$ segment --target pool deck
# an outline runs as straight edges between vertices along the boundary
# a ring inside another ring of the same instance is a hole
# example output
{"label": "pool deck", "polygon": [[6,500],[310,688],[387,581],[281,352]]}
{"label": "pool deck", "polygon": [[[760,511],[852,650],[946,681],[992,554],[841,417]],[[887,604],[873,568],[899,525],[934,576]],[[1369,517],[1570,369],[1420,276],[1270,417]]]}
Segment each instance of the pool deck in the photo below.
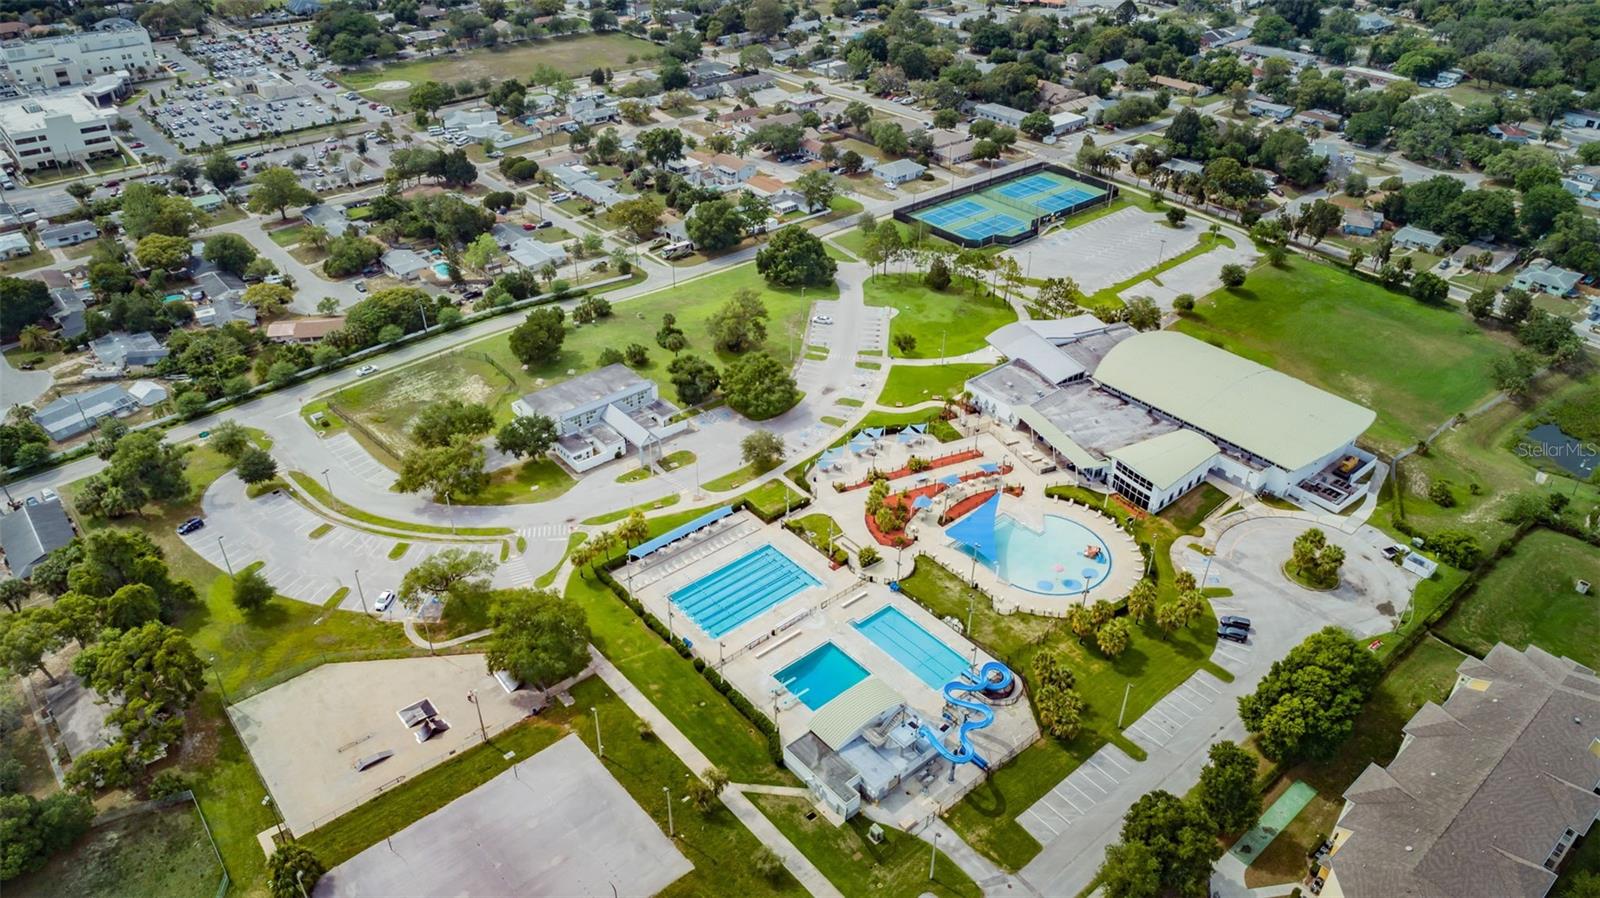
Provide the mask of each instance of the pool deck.
{"label": "pool deck", "polygon": [[[1074,605],[1106,599],[1114,601],[1126,596],[1140,577],[1142,557],[1133,538],[1099,509],[1074,502],[1055,500],[1045,496],[1046,487],[1079,482],[1070,472],[1035,475],[999,437],[1000,431],[985,431],[956,443],[942,445],[928,438],[922,445],[905,445],[886,437],[871,456],[847,455],[840,470],[813,474],[814,503],[805,513],[820,511],[831,516],[854,545],[875,545],[865,521],[866,490],[837,493],[830,485],[836,481],[849,483],[860,480],[871,466],[883,470],[897,470],[912,455],[928,456],[976,445],[984,457],[936,471],[938,476],[976,472],[981,464],[1010,462],[1014,470],[1002,478],[1007,487],[1022,486],[1022,497],[1002,494],[999,512],[1034,530],[1041,529],[1045,515],[1062,516],[1087,528],[1104,542],[1112,553],[1112,572],[1102,581],[1085,593],[1042,594],[1011,585],[979,562],[975,569],[970,555],[948,542],[937,522],[939,509],[971,492],[992,489],[1001,478],[994,476],[971,480],[941,495],[933,507],[917,514],[906,530],[917,540],[902,552],[884,548],[884,559],[869,572],[878,578],[893,578],[911,571],[916,554],[925,554],[959,574],[976,578],[977,586],[991,596],[1001,613],[1020,612],[1063,618]],[[895,492],[918,485],[915,476],[890,483]]]}
{"label": "pool deck", "polygon": [[[719,671],[759,709],[775,719],[785,744],[806,732],[816,712],[780,688],[774,674],[830,641],[900,695],[907,705],[929,721],[940,721],[945,702],[941,691],[931,688],[853,626],[891,603],[923,628],[977,665],[994,659],[916,603],[881,584],[863,580],[848,568],[832,570],[823,555],[795,535],[776,525],[763,525],[746,511],[730,517],[719,532],[701,543],[661,553],[670,556],[655,563],[672,571],[663,574],[640,561],[618,570],[617,579],[625,584],[633,574],[635,597],[664,622],[667,618],[668,595],[764,544],[772,544],[824,584],[806,589],[745,622],[718,640],[710,638],[680,613],[673,612],[673,632],[690,640],[693,652]],[[889,819],[912,826],[949,807],[981,780],[980,771],[972,764],[958,766],[954,782],[948,781],[949,764],[937,758],[933,767],[939,774],[928,788],[915,781],[903,784],[879,806]],[[1039,731],[1026,699],[997,709],[994,725],[971,734],[972,742],[989,762],[997,767],[1037,740]],[[872,570],[880,577],[889,571],[893,552]]]}

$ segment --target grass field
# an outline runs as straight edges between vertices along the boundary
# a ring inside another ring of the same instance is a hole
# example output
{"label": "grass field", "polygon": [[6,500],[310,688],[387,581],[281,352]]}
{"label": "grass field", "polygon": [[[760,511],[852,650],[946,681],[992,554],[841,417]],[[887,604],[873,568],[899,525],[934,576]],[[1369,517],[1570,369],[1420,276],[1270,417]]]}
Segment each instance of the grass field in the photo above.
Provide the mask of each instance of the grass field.
{"label": "grass field", "polygon": [[1491,393],[1490,362],[1510,349],[1510,338],[1483,330],[1456,309],[1425,306],[1401,294],[1392,293],[1334,267],[1293,258],[1284,268],[1264,266],[1252,272],[1242,289],[1218,291],[1203,300],[1176,328],[1375,409],[1379,417],[1365,437],[1389,452],[1409,445],[1449,418],[1472,407]]}
{"label": "grass field", "polygon": [[966,380],[994,366],[980,363],[948,363],[941,365],[924,366],[897,365],[892,368],[884,388],[877,401],[880,406],[914,405],[936,399],[958,396],[963,392]]}
{"label": "grass field", "polygon": [[[569,75],[587,74],[596,67],[630,69],[629,56],[640,64],[656,55],[657,48],[647,41],[618,32],[603,34],[586,34],[532,41],[498,49],[481,49],[392,64],[339,74],[334,77],[346,87],[359,91],[369,100],[402,107],[409,95],[411,87],[430,80],[451,84],[468,79],[475,81],[486,77],[496,81],[515,77],[526,81],[536,65],[551,66]],[[408,81],[411,85],[401,90],[378,90],[375,86],[390,81]]]}
{"label": "grass field", "polygon": [[975,883],[941,851],[934,865],[934,878],[927,877],[932,848],[916,837],[885,827],[883,844],[872,844],[866,833],[873,823],[861,814],[838,828],[816,813],[809,799],[753,793],[748,797],[807,858],[848,898],[915,898],[927,894],[950,898],[978,898],[982,893]]}
{"label": "grass field", "polygon": [[578,483],[558,462],[546,457],[528,460],[494,472],[491,477],[489,486],[482,492],[468,499],[461,500],[461,504],[503,505],[548,501],[562,495]]}
{"label": "grass field", "polygon": [[1542,529],[1529,532],[1455,607],[1438,632],[1447,639],[1478,654],[1485,654],[1499,641],[1521,649],[1533,644],[1593,668],[1600,664],[1600,614],[1596,613],[1594,596],[1579,595],[1573,587],[1579,578],[1600,584],[1600,551],[1578,539]]}
{"label": "grass field", "polygon": [[1165,640],[1153,624],[1135,625],[1132,646],[1114,661],[1080,644],[1061,620],[1024,614],[998,615],[987,597],[973,592],[955,574],[924,557],[901,583],[905,593],[941,617],[952,615],[964,621],[973,607],[970,638],[1030,681],[1032,658],[1043,648],[1058,652],[1077,678],[1077,688],[1088,705],[1078,737],[1067,743],[1045,737],[995,773],[949,813],[946,819],[972,846],[1011,870],[1021,868],[1039,851],[1039,844],[1015,821],[1018,816],[1109,740],[1139,759],[1145,753],[1122,736],[1115,723],[1126,688],[1131,684],[1126,719],[1134,720],[1201,667],[1232,679],[1208,660],[1215,642],[1214,619],[1210,615]]}
{"label": "grass field", "polygon": [[[1562,375],[1545,376],[1525,404],[1504,403],[1445,432],[1430,445],[1427,455],[1410,455],[1399,465],[1399,476],[1390,480],[1373,523],[1389,529],[1404,542],[1404,535],[1392,530],[1391,522],[1396,510],[1394,493],[1388,486],[1397,482],[1404,491],[1405,519],[1428,534],[1444,528],[1464,528],[1473,532],[1487,551],[1510,536],[1514,528],[1502,518],[1514,496],[1536,490],[1550,490],[1570,494],[1574,508],[1588,508],[1600,501],[1600,484],[1578,483],[1567,477],[1556,477],[1543,487],[1534,482],[1536,471],[1529,460],[1515,455],[1513,448],[1527,428],[1565,408],[1581,408],[1600,383],[1592,373],[1581,380]],[[1428,499],[1429,486],[1440,481],[1448,483],[1456,504],[1448,509]]]}
{"label": "grass field", "polygon": [[[1318,795],[1246,870],[1246,884],[1252,888],[1300,880],[1306,872],[1306,854],[1331,832],[1343,804],[1342,793],[1370,763],[1387,764],[1398,750],[1403,734],[1401,728],[1420,707],[1428,701],[1442,702],[1456,681],[1455,669],[1465,656],[1441,641],[1429,637],[1421,642],[1385,676],[1355,721],[1353,733],[1332,761],[1300,764],[1287,770],[1279,781],[1278,790],[1293,781],[1303,781],[1317,790]],[[1277,788],[1266,796],[1264,807],[1277,798]]]}
{"label": "grass field", "polygon": [[76,898],[123,898],[127,896],[161,896],[165,898],[213,898],[224,875],[193,803],[186,801],[167,808],[138,814],[96,828],[69,850],[55,854],[43,869],[5,884],[7,898],[56,898],[61,895]]}
{"label": "grass field", "polygon": [[[1016,320],[1016,312],[1003,300],[984,293],[978,296],[954,286],[941,293],[924,286],[917,274],[891,274],[871,277],[864,284],[865,301],[868,306],[886,306],[897,310],[890,322],[891,356],[898,358],[935,358],[961,355],[984,347],[987,335],[998,327]],[[898,334],[909,334],[917,340],[911,352],[902,351],[892,341]]]}
{"label": "grass field", "polygon": [[[878,222],[878,226],[892,226],[898,229],[904,241],[932,247],[941,247],[952,250],[959,248],[955,244],[926,232],[919,235],[919,228],[893,219],[886,219]],[[854,228],[844,233],[829,238],[858,258],[864,258],[866,242],[866,235],[858,228]]]}
{"label": "grass field", "polygon": [[510,402],[518,396],[569,378],[568,370],[581,373],[595,368],[601,350],[640,343],[651,349],[652,361],[638,372],[662,385],[668,399],[676,396],[666,373],[670,355],[657,347],[654,339],[664,313],[673,313],[691,343],[687,350],[724,365],[735,356],[714,351],[708,321],[738,289],[754,289],[762,296],[769,313],[765,351],[787,364],[793,343],[790,334],[801,335],[810,301],[831,296],[831,291],[812,289],[803,297],[800,290],[770,289],[752,265],[744,265],[615,305],[615,316],[594,325],[568,329],[563,346],[555,359],[534,369],[525,369],[509,350],[509,331],[378,377],[366,379],[331,396],[332,404],[376,434],[384,445],[402,449],[410,443],[405,431],[423,407],[441,399],[454,398],[491,404],[499,421],[510,420]]}

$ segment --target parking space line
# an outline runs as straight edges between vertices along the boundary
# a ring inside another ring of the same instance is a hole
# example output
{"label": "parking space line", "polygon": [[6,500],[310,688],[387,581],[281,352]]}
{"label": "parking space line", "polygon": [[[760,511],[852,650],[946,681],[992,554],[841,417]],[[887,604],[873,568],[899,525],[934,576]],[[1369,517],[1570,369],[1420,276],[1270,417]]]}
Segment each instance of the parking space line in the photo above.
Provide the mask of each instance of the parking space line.
{"label": "parking space line", "polygon": [[1198,688],[1210,692],[1213,696],[1220,695],[1220,690],[1206,680],[1208,679],[1198,676],[1191,677],[1188,682],[1193,684]]}
{"label": "parking space line", "polygon": [[1095,759],[1101,756],[1097,753],[1089,758],[1086,763],[1093,766],[1095,770],[1108,779],[1114,784],[1120,784],[1120,779],[1103,769],[1100,762]]}
{"label": "parking space line", "polygon": [[1096,757],[1098,757],[1114,766],[1124,774],[1131,772],[1130,769],[1124,766],[1115,759],[1113,752],[1103,750],[1096,753]]}
{"label": "parking space line", "polygon": [[1040,825],[1049,830],[1052,836],[1059,835],[1060,831],[1053,826],[1041,815],[1031,809],[1028,813],[1032,813]]}

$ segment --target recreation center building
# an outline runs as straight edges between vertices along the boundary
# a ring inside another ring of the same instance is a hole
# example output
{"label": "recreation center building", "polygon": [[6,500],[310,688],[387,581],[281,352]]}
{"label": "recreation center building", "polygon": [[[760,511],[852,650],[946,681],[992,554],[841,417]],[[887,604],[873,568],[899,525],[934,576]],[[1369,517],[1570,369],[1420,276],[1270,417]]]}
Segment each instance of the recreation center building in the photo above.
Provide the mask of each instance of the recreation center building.
{"label": "recreation center building", "polygon": [[988,340],[1008,361],[967,381],[967,389],[979,410],[1019,432],[1017,450],[1022,461],[1039,472],[1064,468],[1106,485],[1143,510],[1158,512],[1214,474],[1246,489],[1341,513],[1366,491],[1359,484],[1374,469],[1377,459],[1354,444],[1376,419],[1374,411],[1182,333],[1167,331],[1140,333],[1125,324],[1106,324],[1088,314],[1055,321],[1022,321],[997,329]]}

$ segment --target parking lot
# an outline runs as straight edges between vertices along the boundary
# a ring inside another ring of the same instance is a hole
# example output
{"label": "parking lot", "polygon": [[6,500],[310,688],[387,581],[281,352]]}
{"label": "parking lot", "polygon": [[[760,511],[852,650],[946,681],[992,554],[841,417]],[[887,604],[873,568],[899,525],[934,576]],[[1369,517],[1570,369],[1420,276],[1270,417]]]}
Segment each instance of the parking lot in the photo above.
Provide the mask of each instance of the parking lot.
{"label": "parking lot", "polygon": [[146,113],[161,131],[184,151],[193,152],[229,143],[263,139],[356,118],[354,104],[320,96],[307,87],[291,88],[295,92],[271,100],[251,95],[236,96],[214,83],[169,93],[165,102],[157,103]]}

